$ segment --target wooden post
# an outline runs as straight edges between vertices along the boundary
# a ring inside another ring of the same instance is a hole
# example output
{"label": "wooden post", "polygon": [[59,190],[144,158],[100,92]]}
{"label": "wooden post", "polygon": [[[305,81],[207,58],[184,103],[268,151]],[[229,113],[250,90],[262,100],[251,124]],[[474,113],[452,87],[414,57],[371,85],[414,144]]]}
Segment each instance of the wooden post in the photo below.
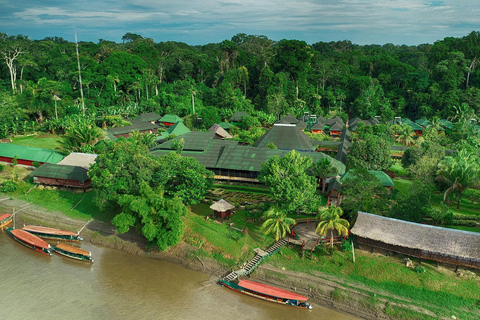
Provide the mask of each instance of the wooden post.
{"label": "wooden post", "polygon": [[421,265],[421,259],[419,257],[419,265]]}
{"label": "wooden post", "polygon": [[371,246],[371,251],[372,255],[374,251],[374,247],[372,246]]}
{"label": "wooden post", "polygon": [[458,271],[458,267],[460,266],[456,265],[455,273],[459,272]]}
{"label": "wooden post", "polygon": [[438,269],[439,266],[439,262],[437,260],[436,262],[436,266]]}

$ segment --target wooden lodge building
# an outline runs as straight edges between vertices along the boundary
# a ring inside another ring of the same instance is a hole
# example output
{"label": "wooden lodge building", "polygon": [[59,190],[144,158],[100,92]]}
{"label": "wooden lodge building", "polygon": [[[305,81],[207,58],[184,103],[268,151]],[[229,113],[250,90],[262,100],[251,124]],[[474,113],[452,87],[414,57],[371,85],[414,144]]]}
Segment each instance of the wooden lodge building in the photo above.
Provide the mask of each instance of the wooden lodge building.
{"label": "wooden lodge building", "polygon": [[132,132],[136,131],[142,133],[157,133],[159,129],[159,125],[146,121],[142,121],[130,120],[132,123],[132,125],[120,127],[112,128],[108,130],[107,135],[113,140],[120,137],[128,138]]}
{"label": "wooden lodge building", "polygon": [[359,212],[356,222],[351,232],[355,237],[355,243],[361,246],[366,246],[371,249],[378,248],[422,259],[435,261],[459,266],[470,267],[480,269],[480,234],[475,232],[470,232],[421,224],[389,218],[362,212]]}
{"label": "wooden lodge building", "polygon": [[297,127],[296,124],[275,123],[270,130],[257,140],[254,142],[254,147],[266,148],[272,142],[278,149],[283,150],[294,150],[306,152],[315,152],[316,146],[312,141],[310,137],[308,136]]}
{"label": "wooden lodge building", "polygon": [[[259,183],[258,178],[262,164],[274,156],[284,157],[290,150],[273,149],[240,145],[238,141],[214,139],[215,133],[210,131],[204,132],[198,132],[192,131],[150,149],[151,153],[156,156],[161,156],[173,151],[172,146],[173,140],[178,139],[184,139],[184,146],[181,155],[195,158],[210,171],[214,172],[214,176],[217,180]],[[315,161],[328,156],[320,152],[309,152],[299,151],[302,156],[309,156]],[[333,164],[337,166],[340,172],[345,172],[345,165],[330,157]]]}
{"label": "wooden lodge building", "polygon": [[55,164],[62,160],[65,156],[65,155],[57,151],[50,149],[40,148],[34,147],[24,146],[8,143],[0,143],[0,162],[12,163],[13,159],[16,158],[17,159],[17,163],[21,165],[32,166],[34,162],[38,162],[41,165],[45,163],[50,163]]}
{"label": "wooden lodge building", "polygon": [[75,188],[81,188],[85,189],[91,186],[91,181],[87,174],[90,167],[95,161],[97,155],[93,154],[77,153],[72,153],[56,164],[45,163],[30,174],[33,179],[34,183],[55,186],[59,186]]}

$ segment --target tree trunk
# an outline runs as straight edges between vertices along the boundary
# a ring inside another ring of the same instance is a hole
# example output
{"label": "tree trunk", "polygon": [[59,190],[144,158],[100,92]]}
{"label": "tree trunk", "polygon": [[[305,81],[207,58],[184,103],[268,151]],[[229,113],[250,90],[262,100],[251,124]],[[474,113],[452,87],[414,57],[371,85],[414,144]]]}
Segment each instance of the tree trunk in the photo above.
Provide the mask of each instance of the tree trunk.
{"label": "tree trunk", "polygon": [[331,246],[333,249],[333,229],[331,229]]}
{"label": "tree trunk", "polygon": [[326,177],[322,177],[322,191],[323,195],[325,193],[326,185]]}

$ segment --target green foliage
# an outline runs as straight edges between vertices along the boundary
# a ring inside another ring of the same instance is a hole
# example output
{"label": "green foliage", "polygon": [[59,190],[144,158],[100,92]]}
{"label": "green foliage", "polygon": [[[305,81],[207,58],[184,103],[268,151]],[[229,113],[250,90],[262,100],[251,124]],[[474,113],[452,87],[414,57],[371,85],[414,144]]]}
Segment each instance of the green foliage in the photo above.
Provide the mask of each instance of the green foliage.
{"label": "green foliage", "polygon": [[150,242],[155,244],[161,251],[180,242],[183,231],[183,223],[180,217],[185,216],[187,210],[178,197],[171,199],[165,198],[161,189],[153,189],[144,181],[140,184],[138,196],[123,194],[119,199],[118,203],[123,211],[115,217],[112,222],[120,233],[126,233],[130,228],[138,225],[141,229],[141,234]]}
{"label": "green foliage", "polygon": [[8,180],[3,181],[0,186],[0,191],[3,192],[15,192],[17,189],[17,185],[12,179],[8,179]]}
{"label": "green foliage", "polygon": [[340,218],[343,214],[343,210],[339,207],[333,205],[329,207],[323,207],[318,213],[317,217],[320,221],[315,230],[315,232],[322,236],[326,237],[329,230],[330,232],[330,238],[331,246],[333,249],[333,230],[336,230],[339,235],[348,236],[348,229],[350,225],[348,221],[344,219]]}
{"label": "green foliage", "polygon": [[37,168],[40,167],[40,163],[35,161],[36,162],[32,162],[33,167]]}
{"label": "green foliage", "polygon": [[0,172],[4,171],[4,170],[6,166],[5,165],[0,163]]}
{"label": "green foliage", "polygon": [[315,177],[309,176],[307,173],[312,164],[312,159],[309,157],[301,157],[299,152],[293,150],[281,158],[277,156],[270,158],[268,162],[263,163],[259,179],[262,182],[268,187],[275,200],[288,212],[298,212],[300,211],[309,212],[314,210],[314,206],[318,206],[319,198],[315,195],[316,187],[316,181]]}
{"label": "green foliage", "polygon": [[16,166],[18,163],[18,156],[15,156],[13,157],[11,162],[13,166]]}
{"label": "green foliage", "polygon": [[325,157],[314,163],[309,169],[309,173],[318,179],[319,183],[321,180],[322,184],[322,193],[325,193],[326,187],[326,179],[329,177],[335,177],[339,172],[339,168],[334,165],[330,159],[330,158]]}
{"label": "green foliage", "polygon": [[348,178],[346,178],[342,185],[342,191],[344,198],[342,201],[342,207],[347,216],[350,221],[355,219],[358,211],[362,211],[377,214],[384,214],[388,208],[387,205],[389,204],[388,197],[388,192],[386,188],[382,186],[381,182],[374,176],[364,169],[355,170],[355,173]]}
{"label": "green foliage", "polygon": [[157,186],[161,186],[169,196],[178,196],[185,204],[194,204],[203,200],[208,190],[212,187],[213,179],[213,173],[200,164],[196,159],[189,157],[183,157],[171,151],[170,153],[159,158],[156,170],[152,182]]}
{"label": "green foliage", "polygon": [[452,156],[448,156],[438,163],[438,172],[437,172],[439,179],[447,185],[447,188],[444,194],[444,202],[445,202],[450,192],[454,192],[457,198],[457,209],[459,209],[463,192],[468,188],[480,186],[480,160],[476,153],[466,149],[461,149]]}
{"label": "green foliage", "polygon": [[61,138],[60,145],[60,149],[66,153],[75,152],[80,152],[93,153],[93,145],[103,138],[103,134],[101,130],[94,126],[81,123],[81,124],[74,126],[70,129],[66,131],[64,135]]}
{"label": "green foliage", "polygon": [[361,168],[369,170],[385,170],[389,168],[392,162],[390,154],[391,152],[391,132],[388,131],[388,127],[381,125],[374,126],[366,126],[358,128],[358,135],[353,138],[353,142],[351,150],[347,158],[347,163],[349,168],[357,169]]}
{"label": "green foliage", "polygon": [[400,194],[397,198],[397,202],[393,205],[389,215],[391,217],[403,220],[415,222],[422,222],[425,217],[429,216],[431,208],[430,207],[432,189],[431,185],[427,185],[419,181],[414,181],[407,192]]}
{"label": "green foliage", "polygon": [[429,213],[429,215],[432,220],[433,224],[438,225],[452,225],[454,221],[454,216],[452,211],[443,203],[441,203],[439,208],[432,207]]}
{"label": "green foliage", "polygon": [[266,148],[273,149],[277,149],[277,147],[273,142],[269,142],[266,146]]}
{"label": "green foliage", "polygon": [[295,224],[295,220],[291,218],[287,217],[286,213],[278,207],[273,206],[264,213],[265,222],[262,225],[261,230],[266,234],[274,234],[275,242],[286,236],[286,234],[290,232],[290,226]]}

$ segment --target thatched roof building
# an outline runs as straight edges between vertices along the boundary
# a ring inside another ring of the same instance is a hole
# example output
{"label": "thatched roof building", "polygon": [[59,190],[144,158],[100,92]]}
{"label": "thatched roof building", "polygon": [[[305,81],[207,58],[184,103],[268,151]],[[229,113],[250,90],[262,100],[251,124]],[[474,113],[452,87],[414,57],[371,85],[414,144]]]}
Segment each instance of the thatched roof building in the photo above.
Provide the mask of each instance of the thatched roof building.
{"label": "thatched roof building", "polygon": [[363,212],[359,212],[358,217],[354,226],[350,232],[355,235],[357,243],[401,253],[414,257],[470,267],[480,268],[480,235],[479,233],[450,229],[415,223],[384,217]]}
{"label": "thatched roof building", "polygon": [[229,216],[233,214],[232,209],[236,208],[234,206],[223,199],[221,199],[210,206],[211,209],[214,210],[215,216],[216,216],[223,219],[224,218]]}
{"label": "thatched roof building", "polygon": [[223,139],[230,139],[234,137],[230,134],[218,124],[213,124],[209,129],[209,131],[214,132],[216,136],[214,136]]}

